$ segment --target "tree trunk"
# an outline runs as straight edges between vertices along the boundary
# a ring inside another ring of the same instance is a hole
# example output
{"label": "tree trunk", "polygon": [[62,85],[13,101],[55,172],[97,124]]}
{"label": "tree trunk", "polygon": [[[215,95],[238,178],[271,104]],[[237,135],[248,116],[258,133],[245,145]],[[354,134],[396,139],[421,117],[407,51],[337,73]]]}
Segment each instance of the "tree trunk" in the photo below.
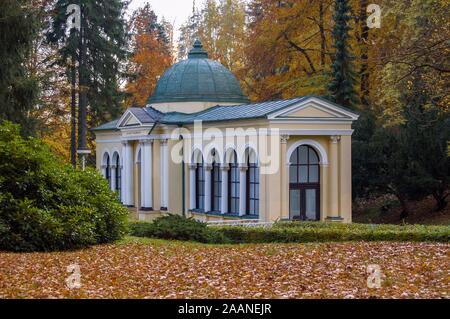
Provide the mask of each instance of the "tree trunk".
{"label": "tree trunk", "polygon": [[447,203],[448,204],[446,199],[448,195],[449,194],[445,194],[445,190],[444,192],[437,192],[433,193],[433,196],[436,201],[436,211],[440,211],[447,207]]}
{"label": "tree trunk", "polygon": [[325,65],[326,44],[326,40],[324,26],[324,6],[323,1],[320,1],[319,6],[319,27],[321,43],[320,56],[320,65],[323,66]]}
{"label": "tree trunk", "polygon": [[77,129],[76,124],[76,72],[76,58],[74,54],[72,58],[71,75],[71,142],[70,149],[71,163],[73,167],[76,167],[76,153],[77,149],[76,132]]}
{"label": "tree trunk", "polygon": [[396,195],[401,205],[402,209],[401,213],[400,214],[400,220],[402,220],[408,217],[409,216],[409,212],[407,202],[402,196]]}
{"label": "tree trunk", "polygon": [[84,31],[85,26],[83,14],[83,8],[81,8],[81,20],[80,37],[79,60],[79,95],[78,134],[78,149],[83,150],[87,149],[86,133],[86,117],[87,113],[86,92],[87,88],[85,78],[86,80],[85,60],[86,48],[84,36]]}

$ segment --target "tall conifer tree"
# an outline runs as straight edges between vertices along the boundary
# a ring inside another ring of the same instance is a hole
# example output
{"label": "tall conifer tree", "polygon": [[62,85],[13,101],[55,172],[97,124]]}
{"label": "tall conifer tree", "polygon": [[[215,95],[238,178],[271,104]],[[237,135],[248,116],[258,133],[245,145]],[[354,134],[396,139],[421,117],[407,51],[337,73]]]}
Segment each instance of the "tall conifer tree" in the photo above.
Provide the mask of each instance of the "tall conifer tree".
{"label": "tall conifer tree", "polygon": [[336,103],[344,106],[354,108],[357,101],[357,97],[354,86],[355,84],[355,74],[353,64],[354,58],[351,52],[351,47],[349,41],[349,35],[350,27],[349,22],[351,18],[350,14],[351,8],[348,0],[335,0],[335,10],[333,18],[335,24],[332,33],[334,41],[334,49],[332,69],[332,79],[328,87],[328,90],[331,97]]}
{"label": "tall conifer tree", "polygon": [[[55,4],[55,15],[48,36],[49,41],[58,45],[61,57],[59,64],[67,68],[68,79],[71,79],[71,57],[76,56],[78,62],[79,84],[81,90],[78,113],[79,121],[87,118],[88,126],[92,127],[119,116],[122,111],[122,104],[123,96],[119,89],[119,82],[121,78],[121,70],[122,64],[126,57],[126,50],[127,38],[125,30],[125,3],[119,0],[100,1],[96,0],[79,0],[74,2],[66,0],[57,0]],[[72,3],[80,4],[82,16],[81,24],[83,35],[83,44],[80,43],[80,32],[67,32],[67,17],[66,12],[67,6]],[[86,131],[86,127],[81,127],[79,122],[78,133],[82,140]],[[79,66],[82,59],[82,67]]]}
{"label": "tall conifer tree", "polygon": [[25,61],[29,58],[32,46],[32,42],[37,35],[39,24],[36,12],[25,0],[4,0],[1,5],[0,16],[0,112],[0,120],[8,120],[21,125],[22,135],[33,135],[35,120],[31,119],[30,112],[34,107],[38,94],[38,87],[37,82],[30,74],[27,70]]}

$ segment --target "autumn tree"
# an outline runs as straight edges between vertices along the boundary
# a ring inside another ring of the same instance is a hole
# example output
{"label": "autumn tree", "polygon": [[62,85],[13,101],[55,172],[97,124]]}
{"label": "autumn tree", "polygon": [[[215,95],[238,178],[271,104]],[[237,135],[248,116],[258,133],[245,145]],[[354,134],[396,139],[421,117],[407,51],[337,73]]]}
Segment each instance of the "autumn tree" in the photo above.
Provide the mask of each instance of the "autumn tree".
{"label": "autumn tree", "polygon": [[284,1],[252,0],[248,7],[248,19],[245,53],[245,68],[247,76],[245,80],[246,87],[253,99],[260,100],[283,98],[312,94],[325,95],[329,76],[330,58],[329,49],[331,45],[330,29],[331,25],[330,8],[332,1],[327,0],[313,1],[300,0]]}
{"label": "autumn tree", "polygon": [[192,14],[180,29],[180,37],[178,43],[178,59],[185,59],[195,40],[197,39],[201,40],[211,59],[217,60],[233,72],[239,77],[239,74],[243,68],[245,57],[244,49],[245,33],[245,21],[246,17],[245,6],[245,2],[241,0],[206,0],[200,10],[194,7]]}
{"label": "autumn tree", "polygon": [[194,42],[200,36],[198,35],[200,14],[197,10],[195,0],[193,0],[193,6],[191,15],[188,18],[181,26],[179,30],[180,34],[178,39],[177,54],[177,59],[182,60],[186,58],[188,54],[191,49]]}
{"label": "autumn tree", "polygon": [[405,105],[401,101],[402,92],[414,76],[421,72],[423,79],[423,87],[435,101],[436,105],[448,113],[450,103],[448,84],[450,80],[450,62],[448,58],[450,34],[450,23],[448,19],[448,13],[450,9],[449,1],[423,0],[414,0],[409,2],[389,0],[384,0],[381,5],[384,9],[380,32],[371,40],[375,43],[371,48],[371,54],[376,67],[372,72],[372,85],[377,88],[373,95],[372,99],[384,120],[389,125],[395,125],[404,121],[404,114],[403,109]]}
{"label": "autumn tree", "polygon": [[127,99],[127,105],[131,106],[135,105],[144,106],[147,100],[154,90],[159,76],[171,65],[173,61],[170,37],[170,30],[167,30],[167,23],[159,23],[157,17],[148,3],[145,6],[136,10],[133,14],[131,19],[132,49],[132,55],[129,62],[128,71],[130,77],[126,87],[126,92],[130,95]]}

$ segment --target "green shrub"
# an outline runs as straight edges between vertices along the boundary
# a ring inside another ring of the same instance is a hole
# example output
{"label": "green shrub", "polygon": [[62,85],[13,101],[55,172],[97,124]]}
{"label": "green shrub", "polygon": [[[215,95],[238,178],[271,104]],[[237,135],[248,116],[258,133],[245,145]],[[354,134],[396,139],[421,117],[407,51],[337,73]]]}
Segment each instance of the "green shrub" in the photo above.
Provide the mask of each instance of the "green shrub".
{"label": "green shrub", "polygon": [[270,228],[257,227],[227,226],[207,226],[206,224],[178,216],[170,216],[161,218],[152,223],[140,222],[132,224],[132,235],[140,237],[151,237],[167,239],[190,240],[207,243],[286,243],[319,242],[366,241],[423,241],[450,242],[450,226],[444,226],[404,225],[406,226],[387,225],[347,224],[315,222],[282,222],[276,223]]}
{"label": "green shrub", "polygon": [[56,157],[38,139],[29,139],[25,140],[20,137],[18,127],[7,122],[0,125],[0,249],[4,250],[25,251],[43,251],[78,248],[98,243],[105,243],[118,239],[126,233],[128,211],[118,202],[117,197],[109,188],[107,183],[96,170],[88,169],[84,172],[74,169]]}
{"label": "green shrub", "polygon": [[226,241],[222,234],[218,231],[209,227],[205,223],[197,221],[191,218],[187,218],[177,215],[172,215],[170,214],[166,216],[158,218],[152,222],[139,222],[131,223],[130,227],[131,231],[131,235],[139,237],[150,237],[164,239],[190,241],[194,241],[204,243],[224,243]]}
{"label": "green shrub", "polygon": [[354,241],[424,241],[449,242],[450,238],[450,226],[442,226],[406,225],[405,226],[389,225],[347,224],[334,223],[312,222],[281,222],[274,224],[272,228],[250,227],[217,227],[217,230],[221,232],[228,240],[234,243],[263,243],[280,242],[284,243],[295,242],[331,242]]}

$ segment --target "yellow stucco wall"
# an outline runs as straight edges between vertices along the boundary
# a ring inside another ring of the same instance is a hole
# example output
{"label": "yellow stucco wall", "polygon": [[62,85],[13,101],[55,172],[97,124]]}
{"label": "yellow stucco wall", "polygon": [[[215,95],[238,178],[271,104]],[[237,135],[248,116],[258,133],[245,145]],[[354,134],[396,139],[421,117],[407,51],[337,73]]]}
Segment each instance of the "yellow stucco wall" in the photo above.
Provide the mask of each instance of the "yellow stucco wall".
{"label": "yellow stucco wall", "polygon": [[[273,221],[289,217],[289,176],[287,152],[292,145],[301,140],[311,140],[319,144],[328,156],[330,153],[330,135],[333,130],[342,131],[344,135],[339,135],[340,139],[337,145],[338,155],[337,153],[338,162],[333,165],[321,165],[320,172],[320,220],[326,220],[333,205],[330,201],[335,191],[337,195],[338,216],[348,223],[352,221],[351,214],[351,133],[343,131],[351,131],[351,122],[335,123],[279,123],[266,120],[248,120],[232,122],[220,123],[214,123],[203,125],[203,129],[207,130],[213,127],[223,132],[228,128],[274,128],[279,129],[281,134],[288,132],[289,137],[285,146],[280,144],[280,151],[278,155],[280,163],[280,168],[275,174],[260,175],[260,219],[264,221]],[[152,219],[160,215],[161,199],[160,185],[161,181],[160,158],[160,139],[166,139],[170,131],[166,129],[162,130],[155,130],[152,134],[160,137],[155,139],[153,145],[153,212],[141,212],[138,218],[146,220]],[[171,213],[182,214],[182,166],[170,160],[168,164],[169,178],[168,211]],[[116,151],[122,156],[121,132],[97,132],[97,168],[101,168],[103,154],[107,151],[111,155]],[[140,201],[139,169],[136,163],[134,166],[133,191],[136,209]],[[185,169],[185,213],[189,216],[189,168],[186,162]],[[336,169],[338,178],[337,188],[330,188],[330,179],[333,175],[331,169]],[[302,133],[298,130],[321,130],[323,135],[294,135]],[[168,140],[170,159],[172,150],[179,140]],[[217,143],[224,146],[219,152],[223,158],[227,144],[216,138]],[[133,162],[139,145],[138,141],[133,141]],[[211,141],[203,141],[202,145],[197,145],[204,149]],[[303,110],[302,116],[307,116],[308,108]],[[244,148],[243,144],[237,151],[242,153]],[[213,216],[207,218],[216,219],[221,217]],[[317,111],[312,111],[311,115],[317,115]],[[194,143],[189,137],[185,141]],[[193,150],[185,149],[185,152],[189,153]],[[284,170],[284,177],[281,175]]]}

